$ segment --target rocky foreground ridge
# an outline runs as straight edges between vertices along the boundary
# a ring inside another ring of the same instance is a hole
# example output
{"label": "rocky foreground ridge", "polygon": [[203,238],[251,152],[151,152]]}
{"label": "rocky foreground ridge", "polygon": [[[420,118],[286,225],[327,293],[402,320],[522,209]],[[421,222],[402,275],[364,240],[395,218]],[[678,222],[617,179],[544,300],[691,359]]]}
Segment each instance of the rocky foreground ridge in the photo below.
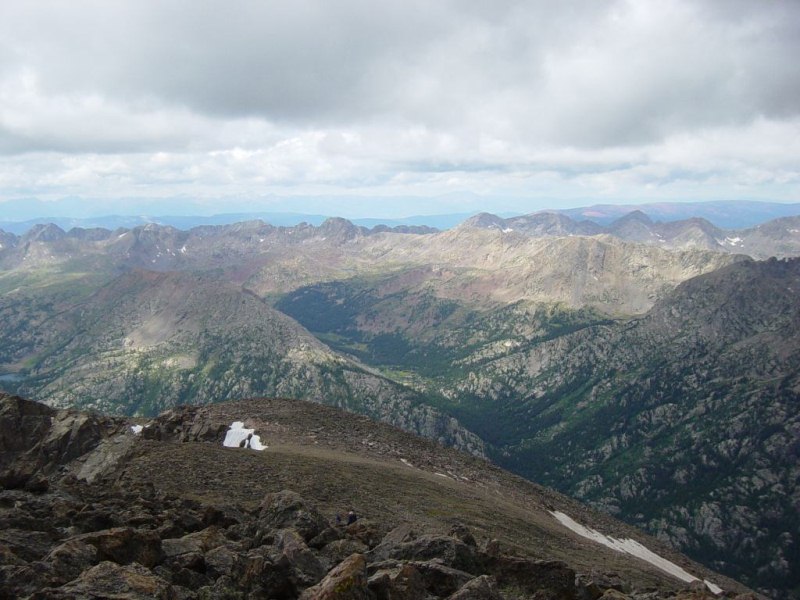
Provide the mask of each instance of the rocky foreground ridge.
{"label": "rocky foreground ridge", "polygon": [[[61,599],[72,598],[167,599],[216,598],[441,598],[464,599],[539,598],[587,599],[662,598],[701,599],[715,597],[712,587],[727,598],[756,598],[745,588],[661,547],[658,542],[548,490],[520,480],[483,461],[353,415],[298,401],[257,400],[204,407],[183,407],[136,426],[128,420],[55,409],[13,396],[1,395],[0,412],[0,598]],[[553,516],[566,514],[630,547],[644,544],[698,576],[688,584],[653,564],[576,535]],[[230,437],[236,416],[245,419],[236,426],[256,433],[251,450]],[[364,516],[351,525],[336,524],[333,514],[351,509]]]}

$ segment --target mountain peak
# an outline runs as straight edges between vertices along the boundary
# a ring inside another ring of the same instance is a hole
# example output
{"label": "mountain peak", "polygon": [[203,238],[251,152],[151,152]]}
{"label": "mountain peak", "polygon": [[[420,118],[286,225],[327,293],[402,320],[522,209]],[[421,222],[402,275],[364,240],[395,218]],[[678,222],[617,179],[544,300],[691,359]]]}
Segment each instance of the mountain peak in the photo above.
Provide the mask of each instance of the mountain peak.
{"label": "mountain peak", "polygon": [[630,212],[616,220],[611,225],[612,228],[624,225],[630,223],[640,223],[648,226],[653,224],[652,219],[647,214],[642,211],[637,209]]}
{"label": "mountain peak", "polygon": [[468,227],[488,229],[496,228],[501,230],[505,228],[505,220],[498,216],[487,212],[483,212],[473,216],[466,220],[461,225],[461,227]]}
{"label": "mountain peak", "polygon": [[362,234],[362,229],[355,225],[349,220],[339,217],[330,217],[321,224],[318,229],[319,233],[326,237],[344,241],[352,239]]}
{"label": "mountain peak", "polygon": [[52,223],[46,224],[38,224],[33,226],[22,238],[23,241],[51,242],[60,240],[66,237],[66,232],[58,226]]}

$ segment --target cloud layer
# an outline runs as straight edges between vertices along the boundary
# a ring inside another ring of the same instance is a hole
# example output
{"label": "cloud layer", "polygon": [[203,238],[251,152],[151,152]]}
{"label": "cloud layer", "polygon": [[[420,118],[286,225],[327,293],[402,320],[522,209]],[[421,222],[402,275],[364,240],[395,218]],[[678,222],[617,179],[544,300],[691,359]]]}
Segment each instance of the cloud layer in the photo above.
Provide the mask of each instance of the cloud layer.
{"label": "cloud layer", "polygon": [[490,198],[619,199],[753,197],[800,200],[800,38],[800,4],[792,1],[662,1],[479,2],[463,1],[380,3],[355,0],[242,1],[234,4],[204,0],[50,2],[34,0],[0,6],[0,200],[24,196],[57,197],[176,196],[216,197],[279,194],[435,195],[455,191],[471,191]]}

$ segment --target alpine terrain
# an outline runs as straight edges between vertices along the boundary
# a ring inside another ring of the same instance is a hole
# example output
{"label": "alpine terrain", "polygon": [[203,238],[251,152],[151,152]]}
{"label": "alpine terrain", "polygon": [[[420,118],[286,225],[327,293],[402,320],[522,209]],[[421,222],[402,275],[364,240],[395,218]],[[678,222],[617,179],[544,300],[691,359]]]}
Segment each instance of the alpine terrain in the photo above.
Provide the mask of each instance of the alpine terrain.
{"label": "alpine terrain", "polygon": [[126,419],[52,408],[14,396],[0,395],[0,597],[46,600],[79,598],[162,599],[313,598],[343,599],[438,598],[465,599],[541,598],[566,599],[713,599],[719,594],[744,600],[756,597],[740,584],[687,559],[654,538],[565,497],[507,473],[485,461],[352,414],[295,400],[259,399],[172,410],[152,419]]}
{"label": "alpine terrain", "polygon": [[180,405],[201,405],[250,397],[305,399],[361,413],[495,462],[531,480],[555,488],[651,533],[662,543],[777,599],[798,596],[800,581],[798,373],[799,359],[800,224],[792,216],[745,229],[723,230],[700,218],[660,223],[636,211],[603,225],[548,212],[507,219],[481,213],[449,231],[358,226],[339,218],[314,226],[275,227],[259,221],[182,230],[151,224],[130,229],[63,229],[39,224],[23,235],[3,234],[0,261],[0,386],[58,409],[97,410],[104,414],[146,418]]}

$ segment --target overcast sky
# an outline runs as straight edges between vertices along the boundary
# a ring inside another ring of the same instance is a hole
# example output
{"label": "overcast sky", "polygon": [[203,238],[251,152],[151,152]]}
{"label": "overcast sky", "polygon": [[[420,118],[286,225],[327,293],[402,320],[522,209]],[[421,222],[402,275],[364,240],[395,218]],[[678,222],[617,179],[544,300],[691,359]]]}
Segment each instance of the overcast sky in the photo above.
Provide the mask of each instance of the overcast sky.
{"label": "overcast sky", "polygon": [[85,204],[118,213],[118,198],[165,198],[164,214],[180,201],[197,199],[213,212],[239,210],[255,199],[252,208],[310,210],[347,216],[392,216],[480,209],[524,212],[545,207],[662,200],[754,199],[800,202],[800,4],[797,0],[485,1],[264,0],[215,2],[200,0],[7,0],[0,3],[0,217],[8,199],[83,197]]}

